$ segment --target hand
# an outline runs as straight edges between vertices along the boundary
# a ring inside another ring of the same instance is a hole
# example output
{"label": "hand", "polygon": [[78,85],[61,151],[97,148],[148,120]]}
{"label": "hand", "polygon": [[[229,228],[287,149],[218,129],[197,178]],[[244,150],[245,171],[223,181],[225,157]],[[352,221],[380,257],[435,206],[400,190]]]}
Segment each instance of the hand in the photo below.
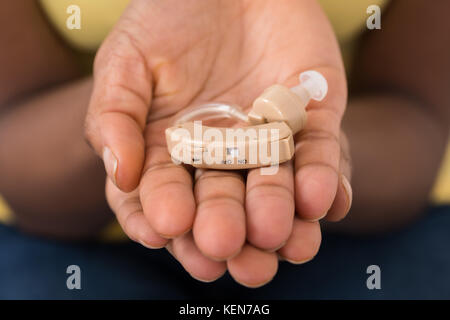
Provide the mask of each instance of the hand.
{"label": "hand", "polygon": [[[149,247],[166,247],[193,277],[205,281],[211,281],[221,276],[227,269],[238,282],[248,286],[258,286],[270,280],[277,272],[278,254],[288,261],[299,263],[313,258],[320,245],[320,227],[317,220],[327,214],[330,220],[340,220],[349,210],[351,196],[345,186],[348,179],[347,161],[341,161],[340,123],[346,104],[346,81],[338,47],[331,28],[316,1],[184,1],[182,5],[176,1],[155,1],[133,0],[97,54],[94,70],[95,84],[86,121],[86,135],[96,152],[103,157],[109,178],[106,189],[108,200],[122,227],[129,237]],[[196,170],[195,174],[184,167],[173,164],[165,144],[164,131],[175,113],[189,106],[211,101],[229,101],[247,108],[265,88],[275,83],[291,86],[297,84],[299,72],[312,69],[321,72],[328,80],[329,92],[325,101],[308,105],[308,122],[306,128],[295,137],[296,151],[295,161],[281,165],[277,175],[261,176],[258,170],[250,170],[246,179],[237,172],[209,170]]]}

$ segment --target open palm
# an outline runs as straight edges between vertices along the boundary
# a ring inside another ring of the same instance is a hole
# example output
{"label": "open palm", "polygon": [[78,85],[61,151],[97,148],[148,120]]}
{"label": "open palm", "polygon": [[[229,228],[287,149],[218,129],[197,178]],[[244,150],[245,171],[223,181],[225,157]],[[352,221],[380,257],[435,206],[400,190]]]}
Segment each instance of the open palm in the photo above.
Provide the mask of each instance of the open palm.
{"label": "open palm", "polygon": [[[351,199],[348,192],[349,164],[342,155],[340,123],[346,105],[346,82],[339,52],[332,30],[315,0],[291,1],[159,1],[133,0],[97,54],[94,73],[95,82],[86,124],[86,133],[89,141],[104,159],[109,178],[106,189],[108,200],[122,227],[130,238],[152,248],[165,246],[193,277],[205,281],[211,281],[221,276],[227,269],[238,282],[248,286],[259,286],[270,280],[277,272],[278,256],[294,263],[309,261],[317,253],[321,237],[318,219],[326,216],[331,220],[341,219],[348,211]],[[256,169],[247,173],[215,170],[195,170],[173,164],[167,150],[164,131],[170,125],[172,116],[184,108],[209,101],[228,101],[248,108],[256,97],[268,86],[279,83],[291,86],[297,84],[298,74],[311,68],[320,72],[328,79],[329,93],[325,101],[308,105],[308,124],[297,136],[295,160],[281,165],[277,175],[263,176]]]}

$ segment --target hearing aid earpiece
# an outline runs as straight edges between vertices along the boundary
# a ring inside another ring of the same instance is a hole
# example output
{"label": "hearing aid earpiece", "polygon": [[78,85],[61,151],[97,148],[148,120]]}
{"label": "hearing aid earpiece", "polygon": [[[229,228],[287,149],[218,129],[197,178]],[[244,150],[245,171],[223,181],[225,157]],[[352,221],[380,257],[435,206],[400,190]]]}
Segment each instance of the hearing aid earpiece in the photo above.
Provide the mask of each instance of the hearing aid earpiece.
{"label": "hearing aid earpiece", "polygon": [[257,124],[269,122],[281,121],[286,122],[291,129],[293,134],[299,132],[304,126],[307,119],[305,107],[309,103],[310,99],[321,101],[326,96],[328,88],[326,80],[321,74],[316,71],[307,71],[299,75],[300,84],[289,89],[281,85],[274,85],[268,88],[254,101],[253,106],[248,115],[250,124]]}
{"label": "hearing aid earpiece", "polygon": [[[238,106],[224,103],[209,103],[182,111],[174,120],[174,125],[166,129],[166,140],[169,151],[174,161],[192,165],[201,168],[228,169],[243,169],[267,166],[282,163],[291,159],[294,153],[294,147],[293,136],[305,126],[307,116],[305,108],[311,99],[319,101],[323,100],[327,93],[328,87],[326,79],[317,71],[306,71],[299,75],[300,84],[291,88],[276,84],[266,89],[253,103],[252,108],[247,116]],[[227,128],[208,127],[195,120],[208,120],[220,118],[230,118],[244,122],[248,126]]]}

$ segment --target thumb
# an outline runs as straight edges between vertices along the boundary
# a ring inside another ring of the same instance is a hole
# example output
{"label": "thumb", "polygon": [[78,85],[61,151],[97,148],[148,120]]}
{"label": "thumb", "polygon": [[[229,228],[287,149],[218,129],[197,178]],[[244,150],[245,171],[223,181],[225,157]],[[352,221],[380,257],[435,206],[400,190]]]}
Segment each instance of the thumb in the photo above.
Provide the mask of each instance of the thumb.
{"label": "thumb", "polygon": [[85,124],[85,134],[88,141],[99,156],[103,158],[107,175],[121,191],[129,192],[135,189],[139,182],[144,160],[145,143],[143,135],[152,94],[152,86],[151,75],[144,57],[128,35],[119,31],[111,33],[102,45],[97,54],[94,65],[94,84]]}

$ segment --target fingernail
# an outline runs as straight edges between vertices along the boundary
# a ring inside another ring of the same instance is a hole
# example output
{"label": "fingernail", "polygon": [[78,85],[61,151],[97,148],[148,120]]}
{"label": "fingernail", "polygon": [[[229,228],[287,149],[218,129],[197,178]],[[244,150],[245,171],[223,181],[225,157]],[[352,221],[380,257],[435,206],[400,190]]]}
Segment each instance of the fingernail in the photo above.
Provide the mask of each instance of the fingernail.
{"label": "fingernail", "polygon": [[235,280],[242,285],[248,288],[255,289],[253,288],[258,288],[267,284],[273,280],[273,276],[271,279],[263,281],[263,282],[255,284],[250,284],[240,281]]}
{"label": "fingernail", "polygon": [[283,259],[288,262],[292,264],[297,265],[304,264],[313,260],[315,258],[313,255],[313,257],[303,260],[296,260],[288,259],[284,257]]}
{"label": "fingernail", "polygon": [[116,175],[117,171],[118,163],[116,158],[112,152],[108,147],[104,147],[103,152],[103,158],[105,169],[107,174],[113,182],[115,185],[116,183]]}
{"label": "fingernail", "polygon": [[344,175],[342,175],[341,179],[344,190],[347,197],[347,202],[348,204],[346,212],[347,214],[350,209],[352,204],[353,193],[352,195],[352,188],[349,181],[348,180]]}
{"label": "fingernail", "polygon": [[150,245],[145,242],[141,240],[138,240],[139,243],[146,248],[151,249],[160,249],[165,247],[164,245],[157,247],[159,246],[154,246]]}
{"label": "fingernail", "polygon": [[223,274],[222,274],[215,278],[211,279],[202,279],[193,275],[192,273],[189,273],[192,278],[198,281],[205,283],[209,283],[213,282],[217,280],[223,276]]}
{"label": "fingernail", "polygon": [[263,250],[270,253],[278,251],[280,248],[284,247],[287,241],[287,240],[283,242],[278,246],[274,248]]}
{"label": "fingernail", "polygon": [[324,213],[324,214],[317,218],[308,220],[305,219],[305,221],[310,222],[316,222],[321,220],[327,216],[328,212],[328,211]]}

